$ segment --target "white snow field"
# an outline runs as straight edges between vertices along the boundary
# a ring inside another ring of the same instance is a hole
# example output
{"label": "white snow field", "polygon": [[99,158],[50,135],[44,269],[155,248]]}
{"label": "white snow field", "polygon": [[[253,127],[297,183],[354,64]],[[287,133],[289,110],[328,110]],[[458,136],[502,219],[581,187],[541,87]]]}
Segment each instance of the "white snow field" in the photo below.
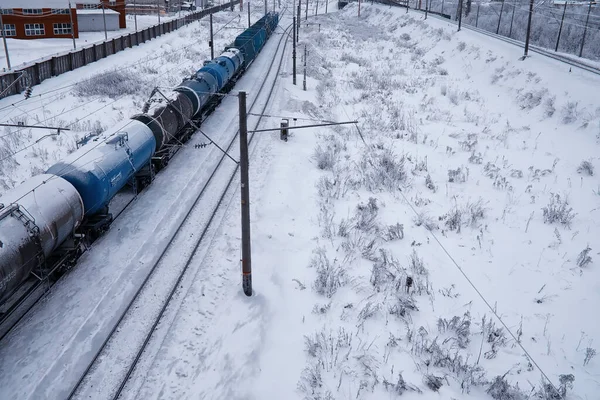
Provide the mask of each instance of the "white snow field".
{"label": "white snow field", "polygon": [[[72,38],[59,39],[40,39],[28,40],[7,38],[6,40],[12,69],[17,69],[36,61],[40,61],[58,55],[63,54],[73,49],[73,42]],[[104,31],[98,32],[80,32],[79,37],[75,39],[77,51],[83,47],[87,47],[98,43],[102,43],[105,39]],[[106,37],[109,39],[119,37],[134,32],[136,27],[136,22],[133,15],[127,15],[126,22],[127,27],[125,28],[112,31],[107,31]],[[158,16],[154,15],[137,15],[137,29],[142,30],[158,24]],[[6,55],[3,47],[0,56],[0,67],[3,71],[7,71]],[[161,16],[161,22],[179,18],[179,14],[172,14],[174,15]],[[181,16],[185,15],[189,12],[182,12]]]}
{"label": "white snow field", "polygon": [[[293,130],[288,142],[279,141],[279,133],[263,133],[251,148],[250,179],[254,297],[245,297],[241,291],[239,191],[232,193],[224,216],[194,262],[196,273],[186,280],[134,374],[124,398],[163,399],[597,399],[600,388],[600,360],[595,356],[600,329],[595,308],[600,302],[598,259],[600,184],[597,173],[600,132],[599,76],[535,55],[521,62],[522,49],[432,18],[424,21],[421,13],[362,3],[360,19],[355,3],[336,13],[331,1],[328,15],[317,16],[301,27],[297,86],[292,85],[291,47],[265,128],[278,126],[282,117],[297,117],[296,125],[359,119],[358,127]],[[62,398],[153,261],[219,154],[215,148],[198,149],[185,147],[155,181],[35,309],[0,348],[0,398]],[[33,94],[69,85],[99,72],[139,62],[139,85],[130,77],[125,80],[138,88],[124,95],[105,92],[108,84],[69,87],[52,100],[32,99],[19,103],[14,98],[0,101],[0,120],[8,120],[27,110],[32,121],[81,105],[88,110],[65,111],[65,125],[79,118],[84,126],[61,145],[48,139],[39,146],[46,159],[23,150],[17,164],[2,164],[4,184],[8,188],[67,153],[67,144],[93,126],[96,118],[105,128],[139,110],[145,96],[163,73],[173,86],[185,71],[207,57],[208,48],[181,49],[188,42],[176,32],[98,63],[43,83]],[[235,128],[238,100],[229,97],[202,128],[217,138]],[[264,53],[234,89],[253,92],[276,42],[272,37]],[[302,46],[308,47],[308,91],[302,91]],[[181,54],[178,68],[162,53],[170,49]],[[24,146],[45,133],[35,131],[18,144]],[[207,30],[206,21],[181,31]],[[221,12],[223,24],[238,13]],[[102,116],[82,117],[102,106]],[[285,28],[291,20],[286,16],[280,25]],[[204,141],[196,135],[190,145]]]}

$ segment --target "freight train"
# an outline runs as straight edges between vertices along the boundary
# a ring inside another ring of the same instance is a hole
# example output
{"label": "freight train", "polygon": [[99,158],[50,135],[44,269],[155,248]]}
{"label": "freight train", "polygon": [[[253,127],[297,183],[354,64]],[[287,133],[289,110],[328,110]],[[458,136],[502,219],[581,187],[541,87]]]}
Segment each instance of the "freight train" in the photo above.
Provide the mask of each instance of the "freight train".
{"label": "freight train", "polygon": [[73,266],[87,246],[108,229],[113,219],[108,206],[117,193],[129,186],[138,191],[152,182],[155,173],[164,168],[180,146],[188,140],[201,122],[221,102],[221,94],[229,91],[254,60],[278,25],[279,14],[271,11],[242,33],[214,60],[207,61],[193,76],[186,79],[165,97],[169,100],[158,104],[152,110],[148,102],[142,112],[105,132],[106,141],[88,143],[48,169],[46,173],[33,177],[0,198],[0,308],[0,317],[9,313],[20,301],[14,298],[24,296],[24,283],[54,279]]}

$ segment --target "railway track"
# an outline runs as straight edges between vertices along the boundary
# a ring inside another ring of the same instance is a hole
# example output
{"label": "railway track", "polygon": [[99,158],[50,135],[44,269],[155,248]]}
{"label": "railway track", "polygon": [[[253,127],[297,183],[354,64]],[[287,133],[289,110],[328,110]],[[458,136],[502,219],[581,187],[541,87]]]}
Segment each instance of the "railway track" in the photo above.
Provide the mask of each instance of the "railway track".
{"label": "railway track", "polygon": [[[87,367],[68,395],[68,399],[85,398],[119,398],[127,386],[130,378],[138,365],[157,327],[180,287],[185,275],[194,273],[196,265],[192,262],[198,255],[200,246],[207,234],[235,180],[239,164],[232,165],[230,160],[223,154],[189,210],[155,263]],[[263,114],[270,102],[284,58],[291,24],[280,37],[275,52],[257,95],[253,99],[248,111]],[[226,148],[228,152],[235,148],[239,133],[237,129]],[[263,119],[259,116],[252,125],[255,130]],[[249,140],[251,147],[254,140],[254,134],[250,134]],[[267,88],[266,97],[262,95]],[[285,15],[285,8],[280,15]]]}

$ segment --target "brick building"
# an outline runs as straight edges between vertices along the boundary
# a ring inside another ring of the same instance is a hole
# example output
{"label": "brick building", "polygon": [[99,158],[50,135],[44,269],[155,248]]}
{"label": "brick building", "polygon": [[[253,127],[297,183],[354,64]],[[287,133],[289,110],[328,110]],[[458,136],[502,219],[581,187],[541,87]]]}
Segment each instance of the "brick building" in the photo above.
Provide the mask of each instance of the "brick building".
{"label": "brick building", "polygon": [[87,19],[78,20],[77,10],[101,10],[104,4],[105,10],[112,10],[119,13],[119,28],[126,28],[125,0],[71,0],[69,9],[69,0],[1,0],[0,5],[6,38],[23,39],[64,38],[79,37],[79,31],[91,30],[83,26],[79,28],[81,23],[86,23]]}

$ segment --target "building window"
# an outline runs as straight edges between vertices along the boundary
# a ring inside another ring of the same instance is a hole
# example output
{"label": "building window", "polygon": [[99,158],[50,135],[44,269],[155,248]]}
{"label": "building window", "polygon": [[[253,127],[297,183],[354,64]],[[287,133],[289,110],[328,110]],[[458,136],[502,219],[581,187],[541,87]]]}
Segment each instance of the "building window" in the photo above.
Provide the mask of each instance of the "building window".
{"label": "building window", "polygon": [[67,9],[52,9],[52,14],[69,14],[69,10]]}
{"label": "building window", "polygon": [[45,31],[44,24],[25,24],[25,32],[26,36],[41,36],[45,35]]}
{"label": "building window", "polygon": [[41,9],[23,9],[22,11],[23,15],[41,15],[43,12],[43,10]]}
{"label": "building window", "polygon": [[83,4],[82,7],[84,9],[98,9],[99,7],[99,5],[97,4]]}
{"label": "building window", "polygon": [[16,36],[16,26],[13,24],[4,24],[5,35],[8,37]]}
{"label": "building window", "polygon": [[1,12],[1,14],[6,15],[12,15],[14,14],[13,9],[2,9]]}
{"label": "building window", "polygon": [[69,23],[54,23],[53,26],[53,30],[55,35],[64,35],[71,34],[71,24]]}

